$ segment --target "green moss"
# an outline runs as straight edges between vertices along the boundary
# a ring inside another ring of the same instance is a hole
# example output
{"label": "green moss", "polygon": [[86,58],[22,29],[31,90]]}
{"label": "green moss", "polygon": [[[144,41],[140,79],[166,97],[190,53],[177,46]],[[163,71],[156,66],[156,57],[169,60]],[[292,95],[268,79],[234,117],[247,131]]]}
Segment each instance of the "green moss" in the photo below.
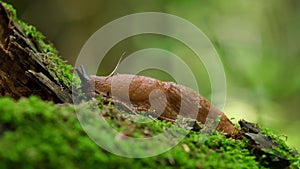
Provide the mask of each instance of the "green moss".
{"label": "green moss", "polygon": [[262,131],[262,132],[274,140],[272,141],[277,145],[279,146],[275,147],[274,152],[267,151],[270,153],[276,154],[276,153],[280,154],[288,159],[291,163],[290,169],[291,168],[293,169],[300,168],[300,156],[296,149],[293,149],[289,147],[288,146],[284,140],[283,141],[284,136],[280,136],[275,134],[271,131],[268,129],[263,128]]}
{"label": "green moss", "polygon": [[[17,102],[9,98],[0,98],[0,168],[100,168],[140,168],[200,168],[204,169],[215,168],[262,168],[251,153],[246,147],[247,141],[230,139],[216,132],[212,135],[204,142],[198,141],[203,135],[199,132],[191,131],[179,144],[169,151],[154,157],[138,159],[126,158],[114,155],[98,147],[85,133],[77,119],[76,114],[72,106],[63,107],[59,107],[51,103],[45,102],[36,97],[31,97],[27,99],[22,99]],[[173,124],[157,120],[146,123],[136,123],[128,118],[123,118],[120,116],[110,116],[115,118],[109,118],[110,115],[120,114],[120,112],[110,105],[102,105],[102,114],[107,117],[107,121],[121,132],[125,131],[129,136],[136,137],[153,136],[167,129]],[[295,159],[294,164],[295,166],[299,164],[299,160]],[[136,130],[128,130],[133,127]],[[184,130],[181,127],[177,130]]]}
{"label": "green moss", "polygon": [[[35,45],[40,54],[36,56],[41,58],[42,61],[50,71],[51,72],[55,75],[54,77],[56,81],[64,87],[71,89],[71,83],[72,85],[73,76],[72,71],[73,67],[72,66],[67,64],[62,60],[60,55],[59,54],[59,53],[52,44],[46,41],[46,37],[33,26],[26,23],[18,19],[16,10],[14,9],[12,5],[5,3],[0,1],[7,10],[11,12],[12,16],[16,23],[20,25],[20,26],[23,30],[26,36],[33,41]],[[75,80],[78,81],[78,79]]]}

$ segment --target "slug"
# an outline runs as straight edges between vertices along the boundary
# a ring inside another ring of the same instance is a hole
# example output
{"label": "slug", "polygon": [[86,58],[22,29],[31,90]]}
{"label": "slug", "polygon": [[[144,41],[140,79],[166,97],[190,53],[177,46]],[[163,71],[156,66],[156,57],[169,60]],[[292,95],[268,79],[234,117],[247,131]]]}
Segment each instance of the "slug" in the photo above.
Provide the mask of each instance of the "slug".
{"label": "slug", "polygon": [[[101,94],[105,97],[111,97],[113,91],[113,96],[117,96],[115,99],[122,101],[126,98],[126,93],[130,100],[130,104],[139,110],[149,110],[154,107],[150,104],[156,104],[155,109],[159,109],[163,112],[157,115],[164,119],[176,119],[181,109],[181,101],[186,102],[187,104],[180,115],[184,117],[196,119],[200,123],[204,124],[208,116],[218,118],[220,120],[216,130],[226,135],[232,136],[238,133],[237,129],[224,113],[216,108],[205,98],[198,93],[191,89],[182,85],[171,82],[164,82],[153,78],[142,76],[127,74],[121,74],[110,76],[83,76],[81,73],[81,79],[86,79],[87,83],[92,86],[92,90],[99,94]],[[199,113],[195,116],[191,115],[190,107],[194,107],[196,106],[196,112]],[[112,92],[112,83],[114,87]],[[83,75],[85,72],[83,68]],[[183,101],[182,98],[186,98]]]}

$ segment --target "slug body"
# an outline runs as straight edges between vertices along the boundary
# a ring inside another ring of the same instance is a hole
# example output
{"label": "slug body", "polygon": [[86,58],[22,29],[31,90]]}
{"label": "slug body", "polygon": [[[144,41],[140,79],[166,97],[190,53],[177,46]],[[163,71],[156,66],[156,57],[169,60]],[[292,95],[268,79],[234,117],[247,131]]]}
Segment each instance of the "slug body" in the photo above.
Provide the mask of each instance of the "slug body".
{"label": "slug body", "polygon": [[[153,78],[142,76],[126,74],[120,74],[112,76],[90,76],[89,81],[92,87],[93,86],[96,93],[100,93],[106,97],[112,97],[125,102],[128,97],[131,105],[139,109],[157,111],[157,115],[169,119],[176,119],[178,114],[184,117],[192,118],[204,124],[208,116],[220,120],[217,127],[217,130],[225,134],[231,135],[237,132],[237,129],[227,117],[226,115],[216,108],[205,98],[190,88],[171,82],[164,82]],[[190,113],[195,112],[197,113]]]}

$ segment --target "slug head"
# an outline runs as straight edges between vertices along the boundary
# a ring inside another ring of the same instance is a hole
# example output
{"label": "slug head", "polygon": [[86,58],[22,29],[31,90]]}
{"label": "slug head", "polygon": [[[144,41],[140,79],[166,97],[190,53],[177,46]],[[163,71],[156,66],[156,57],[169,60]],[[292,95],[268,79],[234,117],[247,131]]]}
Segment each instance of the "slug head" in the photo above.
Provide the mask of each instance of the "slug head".
{"label": "slug head", "polygon": [[93,86],[94,90],[96,93],[100,93],[105,96],[109,96],[111,92],[111,78],[108,76],[99,76],[91,75],[89,79],[90,79],[90,85]]}

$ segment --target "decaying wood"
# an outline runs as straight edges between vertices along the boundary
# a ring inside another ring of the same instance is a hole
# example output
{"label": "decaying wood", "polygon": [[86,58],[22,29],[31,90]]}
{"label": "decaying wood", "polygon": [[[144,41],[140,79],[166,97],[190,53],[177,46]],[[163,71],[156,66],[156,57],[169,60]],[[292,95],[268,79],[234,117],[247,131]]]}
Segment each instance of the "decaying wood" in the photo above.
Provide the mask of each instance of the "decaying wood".
{"label": "decaying wood", "polygon": [[23,97],[27,97],[31,95],[36,95],[45,100],[51,100],[55,102],[71,102],[71,93],[69,89],[55,81],[55,75],[49,71],[41,60],[46,54],[38,50],[34,41],[27,37],[18,24],[14,21],[10,12],[0,3],[0,76],[0,96],[10,96],[16,99]]}

